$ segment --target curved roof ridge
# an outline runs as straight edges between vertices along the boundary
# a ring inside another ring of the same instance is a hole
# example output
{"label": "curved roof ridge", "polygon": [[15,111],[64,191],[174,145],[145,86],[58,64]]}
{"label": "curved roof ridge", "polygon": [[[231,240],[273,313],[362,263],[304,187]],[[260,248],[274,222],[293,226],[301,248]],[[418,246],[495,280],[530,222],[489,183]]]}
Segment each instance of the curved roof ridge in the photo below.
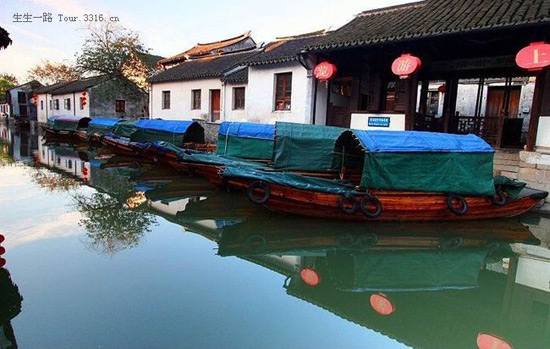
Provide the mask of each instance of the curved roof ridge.
{"label": "curved roof ridge", "polygon": [[370,16],[373,15],[385,14],[390,12],[404,10],[414,8],[423,7],[428,0],[423,0],[419,1],[402,4],[386,7],[373,9],[364,11],[356,15],[356,17]]}

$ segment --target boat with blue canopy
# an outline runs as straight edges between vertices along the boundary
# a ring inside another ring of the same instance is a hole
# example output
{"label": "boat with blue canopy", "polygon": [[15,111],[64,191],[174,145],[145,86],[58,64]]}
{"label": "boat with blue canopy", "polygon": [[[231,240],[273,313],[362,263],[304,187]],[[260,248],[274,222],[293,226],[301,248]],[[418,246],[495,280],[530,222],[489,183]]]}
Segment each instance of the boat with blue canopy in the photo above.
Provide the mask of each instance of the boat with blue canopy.
{"label": "boat with blue canopy", "polygon": [[[549,194],[544,191],[524,188],[525,184],[504,178],[493,179],[493,150],[486,142],[474,135],[455,135],[424,132],[390,131],[368,131],[348,130],[341,133],[335,143],[334,154],[341,163],[343,181],[331,180],[281,172],[268,172],[255,169],[227,166],[222,174],[229,185],[245,191],[251,201],[280,213],[347,220],[431,221],[438,220],[464,220],[511,217],[526,212]],[[361,171],[360,181],[356,184],[344,177],[348,171]]]}

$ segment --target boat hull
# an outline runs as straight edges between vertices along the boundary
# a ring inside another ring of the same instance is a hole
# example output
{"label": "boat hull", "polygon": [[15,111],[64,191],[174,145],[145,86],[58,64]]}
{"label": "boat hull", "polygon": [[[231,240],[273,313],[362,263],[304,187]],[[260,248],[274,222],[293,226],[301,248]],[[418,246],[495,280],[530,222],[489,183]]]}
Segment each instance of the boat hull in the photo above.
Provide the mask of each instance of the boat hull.
{"label": "boat hull", "polygon": [[[328,193],[304,190],[276,184],[270,184],[270,194],[268,200],[262,205],[270,210],[278,213],[299,215],[308,217],[355,221],[447,221],[488,219],[513,217],[526,212],[535,207],[549,193],[528,189],[524,190],[523,194],[517,199],[511,199],[503,206],[498,206],[493,203],[490,197],[476,196],[464,196],[468,206],[467,213],[458,216],[450,210],[447,204],[447,195],[439,193],[419,192],[373,191],[369,193],[380,201],[382,208],[381,214],[375,218],[366,217],[359,208],[352,214],[344,213],[340,206],[341,195]],[[227,178],[225,182],[231,187],[241,190],[245,190],[256,180],[240,178]],[[354,195],[354,199],[358,204],[364,195]],[[264,194],[259,188],[254,192],[259,196]]]}

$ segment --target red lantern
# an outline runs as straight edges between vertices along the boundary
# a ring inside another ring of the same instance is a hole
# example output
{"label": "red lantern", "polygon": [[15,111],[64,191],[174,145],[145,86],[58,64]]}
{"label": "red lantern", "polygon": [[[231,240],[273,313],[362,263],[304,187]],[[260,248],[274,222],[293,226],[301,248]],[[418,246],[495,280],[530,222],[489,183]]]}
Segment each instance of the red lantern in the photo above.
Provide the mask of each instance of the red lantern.
{"label": "red lantern", "polygon": [[326,61],[319,63],[314,69],[313,73],[316,78],[321,81],[326,81],[332,79],[335,75],[337,71],[337,69],[335,65],[327,61]]}
{"label": "red lantern", "polygon": [[84,176],[87,176],[88,174],[88,169],[86,167],[82,167],[82,170],[81,171]]}
{"label": "red lantern", "polygon": [[5,242],[5,236],[1,234],[0,235],[0,242],[1,244],[4,240]]}
{"label": "red lantern", "polygon": [[540,71],[545,67],[550,66],[550,45],[543,42],[537,42],[533,43],[519,51],[516,57],[516,64],[520,67],[528,70],[529,71]]}
{"label": "red lantern", "polygon": [[33,95],[31,99],[31,103],[35,105],[39,104],[38,103],[38,97],[37,95]]}
{"label": "red lantern", "polygon": [[81,93],[82,96],[86,96],[87,95],[87,91],[86,93],[85,91]]}
{"label": "red lantern", "polygon": [[382,315],[387,316],[391,314],[395,311],[395,308],[391,301],[390,301],[386,295],[380,293],[378,294],[372,294],[370,297],[370,303],[372,308],[378,313]]}
{"label": "red lantern", "polygon": [[477,345],[479,349],[512,349],[513,347],[508,343],[504,340],[496,336],[488,334],[479,333],[477,337]]}
{"label": "red lantern", "polygon": [[310,268],[305,268],[300,271],[300,276],[301,278],[304,282],[305,283],[310,286],[316,286],[321,282],[321,278],[320,276],[314,269]]}
{"label": "red lantern", "polygon": [[4,258],[0,258],[0,267],[4,267],[6,263],[6,260]]}
{"label": "red lantern", "polygon": [[421,67],[421,60],[417,57],[413,56],[409,54],[404,54],[399,57],[395,59],[392,65],[392,72],[396,75],[398,75],[401,79],[405,79],[409,77],[413,74],[417,72]]}

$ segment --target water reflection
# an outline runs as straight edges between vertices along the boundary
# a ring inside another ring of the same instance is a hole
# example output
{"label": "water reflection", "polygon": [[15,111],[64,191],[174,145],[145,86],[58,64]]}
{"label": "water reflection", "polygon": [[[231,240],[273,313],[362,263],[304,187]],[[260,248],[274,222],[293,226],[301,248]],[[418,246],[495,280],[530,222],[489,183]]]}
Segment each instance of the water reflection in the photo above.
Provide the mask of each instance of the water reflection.
{"label": "water reflection", "polygon": [[[72,203],[81,216],[80,223],[85,230],[85,243],[94,251],[111,255],[139,245],[148,232],[160,233],[153,228],[161,218],[218,244],[218,256],[242,260],[281,275],[280,293],[314,305],[319,309],[412,347],[439,348],[512,347],[519,348],[544,348],[550,341],[550,254],[547,249],[550,221],[530,214],[519,219],[474,222],[418,223],[401,224],[393,223],[360,224],[281,216],[269,213],[247,202],[242,195],[218,190],[200,178],[187,177],[150,163],[142,163],[130,158],[117,157],[86,145],[48,144],[40,141],[35,158],[40,165],[33,176],[35,183],[48,189],[70,193]],[[258,278],[231,293],[233,297],[246,297],[249,288],[264,281]],[[536,235],[543,240],[543,247],[531,231],[544,230]],[[219,282],[204,287],[220,287]]]}

